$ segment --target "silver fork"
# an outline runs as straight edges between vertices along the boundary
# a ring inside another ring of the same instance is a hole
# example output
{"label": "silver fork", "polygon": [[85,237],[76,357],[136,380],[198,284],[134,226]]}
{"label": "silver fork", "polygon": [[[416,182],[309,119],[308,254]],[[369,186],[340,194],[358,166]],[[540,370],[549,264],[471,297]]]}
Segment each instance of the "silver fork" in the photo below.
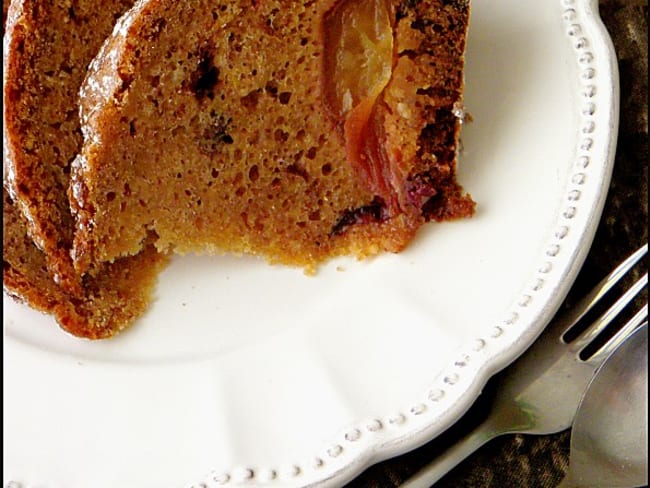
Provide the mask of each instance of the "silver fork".
{"label": "silver fork", "polygon": [[487,417],[474,429],[456,442],[404,483],[401,488],[429,487],[489,440],[504,434],[549,434],[559,432],[571,426],[582,395],[595,371],[608,355],[637,327],[648,317],[647,302],[618,332],[585,361],[579,355],[647,285],[648,279],[647,273],[637,281],[610,307],[574,339],[567,341],[567,334],[646,253],[649,245],[645,244],[622,263],[606,277],[570,311],[552,322],[530,349],[497,377],[495,387],[496,395],[489,409]]}

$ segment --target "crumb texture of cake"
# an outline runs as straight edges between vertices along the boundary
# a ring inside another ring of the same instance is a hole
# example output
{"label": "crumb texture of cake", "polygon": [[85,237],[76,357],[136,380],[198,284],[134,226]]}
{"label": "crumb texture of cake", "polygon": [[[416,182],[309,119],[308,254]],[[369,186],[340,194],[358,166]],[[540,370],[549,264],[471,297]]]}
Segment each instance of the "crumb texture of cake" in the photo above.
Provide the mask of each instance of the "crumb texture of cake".
{"label": "crumb texture of cake", "polygon": [[74,224],[70,211],[68,197],[70,163],[81,147],[82,135],[80,131],[78,93],[88,65],[112,30],[117,18],[134,4],[132,0],[47,0],[14,0],[11,4],[4,41],[4,126],[5,182],[28,224],[28,232],[39,248],[44,251],[50,274],[69,292],[83,294],[80,278],[74,269],[70,255],[73,240]]}
{"label": "crumb texture of cake", "polygon": [[40,311],[53,315],[63,329],[76,336],[92,339],[101,339],[113,336],[129,325],[144,312],[151,301],[157,275],[167,262],[167,258],[159,253],[150,245],[137,256],[125,258],[129,265],[119,262],[104,267],[101,276],[84,278],[84,293],[82,297],[71,296],[55,283],[50,276],[44,254],[37,248],[29,237],[21,214],[5,188],[3,189],[3,286],[6,293]]}
{"label": "crumb texture of cake", "polygon": [[[77,223],[72,256],[78,273],[95,272],[99,264],[139,252],[152,235],[160,252],[247,253],[265,256],[269,261],[309,267],[336,255],[350,254],[362,257],[382,252],[403,250],[424,222],[471,216],[475,204],[456,182],[456,158],[460,125],[453,108],[462,102],[464,47],[469,14],[468,2],[435,0],[393,2],[386,0],[311,1],[307,2],[232,0],[203,1],[141,0],[121,19],[90,66],[81,91],[81,120],[85,145],[71,165],[70,203]],[[340,58],[357,59],[360,45],[368,59],[363,82],[333,79]],[[362,17],[363,23],[346,21],[348,15]]]}

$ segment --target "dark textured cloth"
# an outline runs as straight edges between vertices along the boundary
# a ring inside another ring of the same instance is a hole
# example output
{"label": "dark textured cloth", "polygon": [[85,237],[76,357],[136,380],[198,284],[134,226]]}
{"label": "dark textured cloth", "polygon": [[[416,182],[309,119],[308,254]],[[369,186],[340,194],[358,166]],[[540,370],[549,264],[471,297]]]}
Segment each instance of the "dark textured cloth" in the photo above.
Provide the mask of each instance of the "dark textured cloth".
{"label": "dark textured cloth", "polygon": [[[570,307],[618,263],[648,240],[648,63],[647,24],[648,2],[635,0],[600,0],[600,14],[613,40],[617,53],[621,84],[621,103],[619,136],[613,178],[603,214],[592,247],[583,267],[563,306]],[[435,486],[441,488],[484,488],[488,487],[511,488],[544,488],[557,486],[568,468],[570,432],[566,431],[555,435],[541,436],[510,435],[493,440],[463,462]],[[471,429],[480,416],[481,402],[489,401],[489,386],[473,408],[452,428],[428,444],[414,451],[371,467],[351,483],[348,488],[372,487],[381,488],[397,487],[431,459],[463,431]],[[647,300],[647,290],[639,300]]]}

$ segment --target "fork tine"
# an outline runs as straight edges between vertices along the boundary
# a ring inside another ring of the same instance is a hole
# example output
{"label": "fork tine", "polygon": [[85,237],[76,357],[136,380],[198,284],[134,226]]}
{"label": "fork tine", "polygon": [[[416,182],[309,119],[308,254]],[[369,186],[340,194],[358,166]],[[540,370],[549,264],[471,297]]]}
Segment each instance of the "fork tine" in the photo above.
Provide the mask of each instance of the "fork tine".
{"label": "fork tine", "polygon": [[602,362],[615,349],[638,327],[644,322],[647,322],[648,314],[648,304],[646,303],[621,329],[590,357],[588,361],[598,363]]}
{"label": "fork tine", "polygon": [[648,274],[646,273],[631,287],[611,306],[599,317],[575,340],[571,344],[571,350],[576,351],[582,350],[585,346],[593,341],[611,322],[636,296],[648,283]]}
{"label": "fork tine", "polygon": [[648,244],[646,243],[627,258],[595,286],[587,295],[583,297],[569,313],[576,314],[571,316],[567,316],[567,323],[569,324],[565,329],[563,336],[572,328],[576,325],[576,323],[588,313],[600,300],[648,251]]}
{"label": "fork tine", "polygon": [[615,285],[621,277],[625,275],[648,251],[648,243],[646,243],[626,259],[604,279],[608,283],[603,288],[601,295],[605,293]]}

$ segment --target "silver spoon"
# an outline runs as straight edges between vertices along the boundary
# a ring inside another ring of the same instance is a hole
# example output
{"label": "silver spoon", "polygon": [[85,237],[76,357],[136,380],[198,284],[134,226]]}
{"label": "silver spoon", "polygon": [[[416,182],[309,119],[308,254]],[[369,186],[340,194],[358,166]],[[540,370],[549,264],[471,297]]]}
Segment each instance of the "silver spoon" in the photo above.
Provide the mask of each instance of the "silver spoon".
{"label": "silver spoon", "polygon": [[569,471],[560,488],[579,487],[600,488],[631,488],[648,484],[648,450],[647,445],[648,423],[648,342],[646,322],[625,340],[605,361],[596,373],[587,389],[576,414],[571,435]]}

